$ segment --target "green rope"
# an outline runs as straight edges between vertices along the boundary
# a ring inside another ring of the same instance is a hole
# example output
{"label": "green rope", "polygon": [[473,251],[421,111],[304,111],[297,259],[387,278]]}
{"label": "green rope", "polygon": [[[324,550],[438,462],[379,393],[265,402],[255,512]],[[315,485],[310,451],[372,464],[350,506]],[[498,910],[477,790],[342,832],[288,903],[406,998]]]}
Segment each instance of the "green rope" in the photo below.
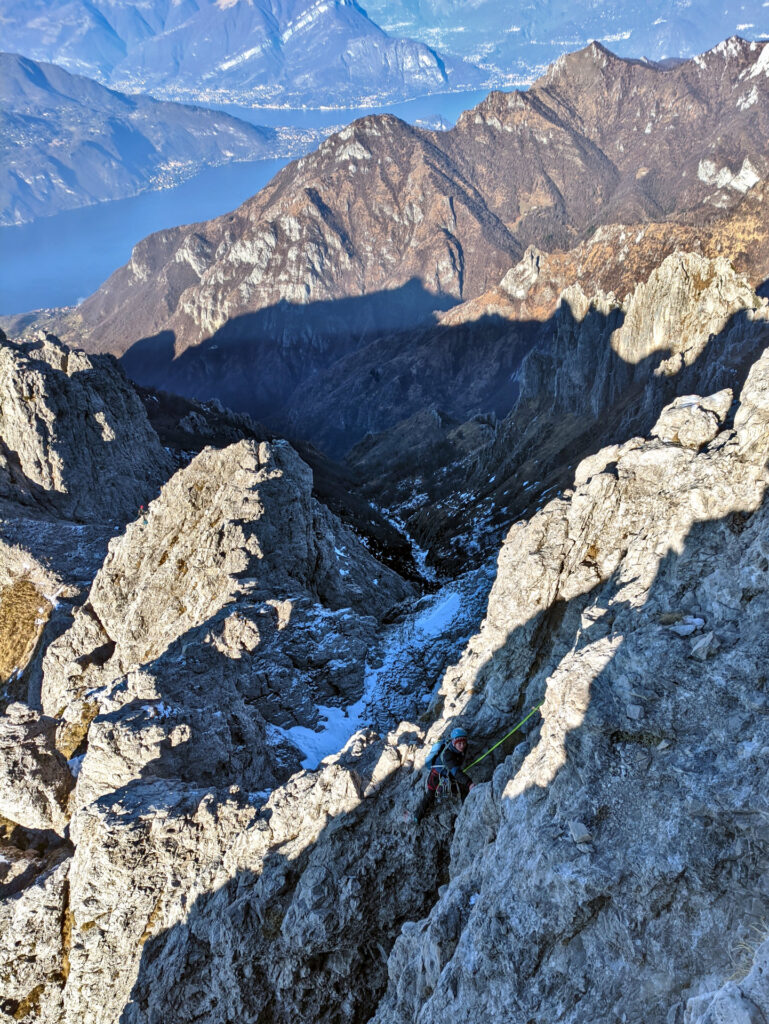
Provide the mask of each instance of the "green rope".
{"label": "green rope", "polygon": [[543,701],[534,707],[525,718],[524,718],[492,747],[465,768],[462,770],[465,772],[479,763],[483,760],[521,727],[543,705]]}

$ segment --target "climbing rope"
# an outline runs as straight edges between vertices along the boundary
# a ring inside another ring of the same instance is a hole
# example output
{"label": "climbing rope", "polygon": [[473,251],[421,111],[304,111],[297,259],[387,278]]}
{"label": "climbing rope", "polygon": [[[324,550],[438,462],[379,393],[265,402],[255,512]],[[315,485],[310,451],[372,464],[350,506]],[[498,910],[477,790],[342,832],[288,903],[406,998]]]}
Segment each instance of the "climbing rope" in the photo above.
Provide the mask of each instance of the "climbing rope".
{"label": "climbing rope", "polygon": [[464,773],[479,763],[483,760],[513,734],[523,725],[543,706],[544,700],[537,705],[518,723],[504,736],[497,743],[466,767],[462,769]]}

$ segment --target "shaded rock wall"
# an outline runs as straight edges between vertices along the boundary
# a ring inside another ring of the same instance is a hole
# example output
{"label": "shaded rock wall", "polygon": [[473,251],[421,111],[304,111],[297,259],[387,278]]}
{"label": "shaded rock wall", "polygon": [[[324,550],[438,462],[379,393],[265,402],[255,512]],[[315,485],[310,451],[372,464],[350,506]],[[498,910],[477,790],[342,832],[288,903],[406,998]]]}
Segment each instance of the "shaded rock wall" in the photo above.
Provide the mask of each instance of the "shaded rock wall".
{"label": "shaded rock wall", "polygon": [[[704,397],[666,409],[653,433],[603,450],[579,465],[571,490],[513,528],[501,550],[484,622],[432,698],[430,731],[407,721],[383,738],[364,730],[316,773],[302,772],[268,796],[247,793],[217,766],[205,786],[202,747],[191,761],[173,760],[186,743],[195,752],[191,691],[187,710],[143,712],[131,743],[110,741],[129,724],[108,710],[122,702],[121,683],[105,690],[105,710],[92,724],[76,792],[70,886],[72,937],[62,1019],[67,1021],[208,1019],[350,1021],[431,1021],[453,1015],[498,1017],[680,1021],[726,982],[733,969],[729,953],[769,911],[765,858],[766,646],[764,623],[769,567],[765,495],[769,426],[769,354],[749,372],[731,421],[718,420],[702,445],[681,444],[680,432],[701,438],[702,410],[724,410],[727,396]],[[430,743],[459,719],[471,732],[474,753],[484,750],[531,706],[544,699],[540,720],[471,772],[477,783],[464,806],[441,805],[416,830],[403,816],[419,797],[419,771]],[[165,735],[150,760],[120,776],[137,744],[154,744],[153,727]],[[123,680],[135,694],[152,674],[146,669]],[[170,736],[185,720],[193,732]]]}
{"label": "shaded rock wall", "polygon": [[51,336],[41,336],[38,341],[16,344],[3,340],[0,347],[0,496],[83,522],[95,520],[126,521],[158,488],[171,472],[171,461],[148,422],[140,400],[113,358],[91,356],[63,345]]}

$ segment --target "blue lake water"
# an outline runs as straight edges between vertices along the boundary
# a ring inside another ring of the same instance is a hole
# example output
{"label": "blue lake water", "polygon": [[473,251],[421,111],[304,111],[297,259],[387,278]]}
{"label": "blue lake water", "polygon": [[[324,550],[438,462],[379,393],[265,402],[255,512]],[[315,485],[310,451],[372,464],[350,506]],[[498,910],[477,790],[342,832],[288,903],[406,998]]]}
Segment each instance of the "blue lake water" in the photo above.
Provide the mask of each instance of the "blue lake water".
{"label": "blue lake water", "polygon": [[[74,304],[95,291],[114,270],[128,261],[134,244],[153,231],[212,218],[232,210],[264,186],[289,160],[275,159],[206,169],[177,188],[145,193],[133,198],[98,204],[19,226],[0,228],[0,316],[43,308]],[[476,105],[486,94],[485,90],[425,97],[377,107],[339,110],[221,108],[254,123],[275,126],[285,125],[320,130],[344,124],[368,113],[388,111],[414,124],[440,117],[452,125],[462,111]]]}
{"label": "blue lake water", "polygon": [[274,127],[289,124],[294,127],[317,130],[348,123],[367,114],[388,112],[412,124],[441,117],[453,125],[462,112],[480,103],[488,94],[488,89],[481,90],[442,94],[434,94],[392,104],[356,108],[334,109],[294,108],[290,109],[270,108],[249,108],[234,106],[225,106],[218,108],[249,122]]}
{"label": "blue lake water", "polygon": [[148,234],[161,229],[212,218],[233,209],[260,189],[287,163],[288,159],[274,159],[250,163],[236,163],[206,170],[174,189],[147,192],[133,198],[97,204],[18,226],[0,228],[0,316],[34,309],[75,304],[96,290],[109,275],[129,259],[134,245]]}

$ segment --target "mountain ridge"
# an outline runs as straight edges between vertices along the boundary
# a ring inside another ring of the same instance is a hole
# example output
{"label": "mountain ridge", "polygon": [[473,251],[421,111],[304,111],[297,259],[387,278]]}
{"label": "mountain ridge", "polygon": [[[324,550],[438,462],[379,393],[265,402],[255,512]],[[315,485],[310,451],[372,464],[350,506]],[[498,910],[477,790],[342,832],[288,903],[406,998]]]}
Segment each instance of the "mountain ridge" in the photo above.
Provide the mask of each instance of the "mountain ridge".
{"label": "mountain ridge", "polygon": [[0,53],[0,95],[3,123],[3,168],[0,177],[0,224],[17,224],[82,206],[133,195],[145,190],[171,187],[205,167],[233,161],[255,160],[304,151],[313,134],[302,130],[288,131],[250,125],[227,114],[120,93],[52,65],[41,64],[17,55]]}
{"label": "mountain ridge", "polygon": [[221,4],[212,0],[184,0],[183,4],[157,0],[138,9],[119,0],[105,0],[46,3],[6,0],[4,7],[5,45],[39,60],[48,60],[125,91],[148,93],[162,99],[213,104],[323,106],[363,105],[367,100],[391,100],[449,88],[471,88],[483,79],[478,70],[460,59],[443,60],[423,43],[390,37],[371,21],[355,0],[283,0],[278,4],[265,0]]}
{"label": "mountain ridge", "polygon": [[[762,45],[732,39],[703,58],[667,69],[621,60],[597,45],[568,58],[525,93],[493,93],[445,134],[414,129],[388,115],[362,118],[283,171],[260,193],[224,218],[151,236],[136,247],[131,262],[116,273],[58,329],[88,347],[121,353],[136,380],[203,398],[215,397],[301,437],[306,428],[301,410],[307,383],[380,339],[389,339],[404,328],[430,329],[451,305],[477,299],[496,287],[530,244],[554,254],[573,251],[605,225],[671,224],[670,235],[685,244],[715,231],[723,250],[740,258],[742,233],[716,229],[746,203],[767,175],[769,156],[761,142],[769,133]],[[748,271],[757,271],[766,249],[761,219],[751,212],[752,233]],[[637,263],[644,279],[659,248],[650,238],[647,257],[626,238],[621,259]],[[623,114],[613,137],[606,113],[613,105]],[[339,420],[334,455],[344,452],[346,427]],[[376,373],[375,361],[361,372],[361,381]],[[363,436],[350,429],[347,448]],[[739,104],[755,90],[756,102]],[[586,75],[595,85],[580,88]],[[467,403],[464,416],[478,409]]]}

